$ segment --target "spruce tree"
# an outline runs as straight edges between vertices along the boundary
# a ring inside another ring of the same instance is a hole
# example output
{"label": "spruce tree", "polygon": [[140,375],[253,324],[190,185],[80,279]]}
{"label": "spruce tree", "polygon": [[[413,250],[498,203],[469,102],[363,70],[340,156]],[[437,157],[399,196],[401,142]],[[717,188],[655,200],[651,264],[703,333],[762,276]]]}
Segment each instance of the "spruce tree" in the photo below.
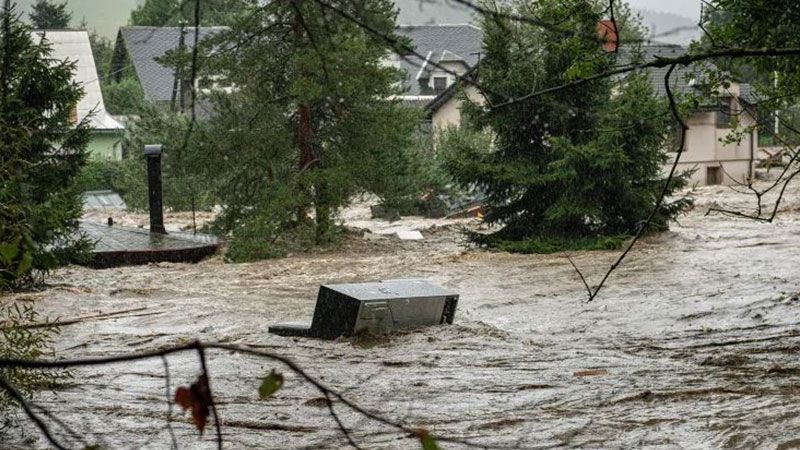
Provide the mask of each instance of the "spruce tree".
{"label": "spruce tree", "polygon": [[[475,147],[460,139],[445,140],[441,148],[451,155],[447,166],[457,182],[465,187],[477,188],[485,194],[485,222],[497,227],[491,234],[473,234],[472,239],[480,244],[522,251],[552,251],[573,247],[605,247],[614,242],[603,237],[632,235],[654,206],[663,181],[660,170],[666,160],[665,139],[668,134],[665,104],[655,97],[645,75],[635,74],[625,79],[604,79],[496,108],[470,103],[465,106],[466,126],[489,133],[493,137],[491,148]],[[617,53],[606,51],[596,33],[598,22],[603,19],[604,2],[587,2],[583,0],[543,0],[535,3],[521,2],[500,9],[506,13],[534,16],[554,27],[546,27],[490,16],[483,18],[484,52],[478,71],[481,85],[491,87],[487,94],[488,105],[498,105],[540,90],[564,84],[575,78],[607,70],[616,63]],[[654,225],[661,229],[680,204],[669,204],[659,215]]]}
{"label": "spruce tree", "polygon": [[31,275],[45,271],[64,261],[70,251],[85,243],[75,236],[82,205],[79,193],[74,188],[75,179],[85,161],[89,132],[86,121],[76,122],[76,105],[83,94],[82,88],[71,79],[75,70],[75,62],[52,60],[50,47],[45,38],[39,44],[32,40],[30,27],[22,23],[7,2],[0,15],[0,156],[0,286],[13,286],[31,279]]}
{"label": "spruce tree", "polygon": [[[227,205],[219,223],[225,230],[259,239],[263,247],[275,246],[294,233],[310,232],[306,239],[319,244],[327,243],[335,231],[334,217],[337,209],[347,203],[355,193],[371,192],[387,198],[402,191],[399,179],[408,168],[408,153],[416,120],[415,113],[404,108],[391,97],[398,93],[399,72],[381,63],[390,50],[385,38],[394,36],[396,12],[390,0],[371,0],[357,3],[335,2],[336,12],[310,0],[291,2],[272,2],[257,14],[234,25],[230,32],[219,36],[209,67],[237,89],[218,96],[215,109],[219,113],[199,132],[209,134],[196,149],[198,157],[185,159],[195,163],[208,181],[217,184],[221,203]],[[367,24],[371,31],[359,24]]]}
{"label": "spruce tree", "polygon": [[61,3],[56,3],[51,0],[38,0],[32,7],[32,11],[29,15],[34,28],[43,30],[50,29],[65,29],[69,28],[72,17],[70,12],[67,9],[67,2]]}
{"label": "spruce tree", "polygon": [[[193,23],[195,2],[183,0],[146,0],[131,12],[130,24],[138,26],[177,26],[188,23]],[[250,8],[256,6],[258,2],[254,0],[204,0],[200,1],[201,9],[201,26],[219,26],[232,24],[239,17],[248,12]]]}

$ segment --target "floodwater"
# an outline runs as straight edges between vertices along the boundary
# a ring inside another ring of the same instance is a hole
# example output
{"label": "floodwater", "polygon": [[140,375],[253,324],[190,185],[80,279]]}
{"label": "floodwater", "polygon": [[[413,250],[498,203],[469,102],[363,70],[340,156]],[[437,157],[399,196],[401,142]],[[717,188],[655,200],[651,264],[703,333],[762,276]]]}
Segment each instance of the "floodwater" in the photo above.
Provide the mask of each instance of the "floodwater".
{"label": "floodwater", "polygon": [[[239,344],[288,355],[313,375],[368,410],[442,436],[464,439],[483,445],[522,448],[563,447],[618,448],[797,448],[800,444],[800,216],[798,194],[795,190],[775,223],[769,224],[703,213],[713,202],[745,207],[748,198],[722,188],[703,188],[698,194],[698,206],[667,233],[645,239],[617,271],[596,301],[587,304],[585,288],[563,255],[520,255],[464,250],[452,226],[424,231],[426,241],[402,242],[389,239],[348,239],[341,248],[261,263],[233,265],[216,258],[196,265],[168,264],[99,270],[71,267],[57,272],[44,292],[16,296],[36,303],[42,313],[67,319],[121,311],[117,316],[90,318],[63,328],[57,347],[59,357],[87,357],[151,350],[198,339]],[[213,350],[208,357],[227,448],[344,448],[347,444],[316,392],[280,364]],[[320,341],[268,335],[269,324],[309,320],[319,284],[421,276],[461,292],[455,324],[393,335],[387,339]],[[114,448],[169,448],[162,362],[158,360],[74,370],[72,384],[54,395],[43,393],[36,399],[81,434],[86,441]],[[420,448],[414,440],[334,404],[362,448],[395,449]],[[186,415],[176,410],[174,428],[181,448],[214,448],[213,426],[201,438]],[[585,252],[572,255],[591,283],[599,280],[617,252]],[[196,355],[169,356],[172,386],[189,384],[199,373]],[[258,381],[274,367],[286,374],[286,385],[270,400],[258,400]],[[18,447],[44,445],[30,425],[24,425],[28,442],[11,433]],[[59,431],[58,435],[75,448],[82,441]],[[454,443],[441,443],[444,449],[465,448]]]}

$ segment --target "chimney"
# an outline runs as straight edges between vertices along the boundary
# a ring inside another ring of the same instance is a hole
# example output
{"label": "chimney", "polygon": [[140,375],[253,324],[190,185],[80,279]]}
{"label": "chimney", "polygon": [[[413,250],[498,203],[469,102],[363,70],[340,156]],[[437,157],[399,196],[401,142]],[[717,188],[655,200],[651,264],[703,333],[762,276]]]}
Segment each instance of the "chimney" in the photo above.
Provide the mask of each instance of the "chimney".
{"label": "chimney", "polygon": [[161,163],[162,145],[145,145],[144,152],[147,160],[148,182],[149,211],[150,219],[150,233],[167,234],[164,226],[163,217],[162,185],[161,180]]}
{"label": "chimney", "polygon": [[603,43],[603,49],[607,52],[616,52],[618,45],[618,38],[617,27],[614,21],[608,20],[601,20],[597,25],[597,31],[599,40]]}

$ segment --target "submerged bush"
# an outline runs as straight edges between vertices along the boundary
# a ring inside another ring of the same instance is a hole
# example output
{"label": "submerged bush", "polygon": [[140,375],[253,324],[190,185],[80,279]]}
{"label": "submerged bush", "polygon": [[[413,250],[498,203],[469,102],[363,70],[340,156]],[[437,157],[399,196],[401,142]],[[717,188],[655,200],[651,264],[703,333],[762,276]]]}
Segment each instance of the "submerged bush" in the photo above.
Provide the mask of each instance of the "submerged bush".
{"label": "submerged bush", "polygon": [[[59,331],[57,327],[46,322],[42,325],[33,305],[4,301],[0,297],[0,358],[31,360],[53,354],[52,344]],[[34,369],[0,368],[0,376],[16,387],[24,396],[29,396],[37,390],[51,388],[55,386],[58,380],[69,375],[63,371],[49,371]],[[5,392],[0,392],[0,415],[7,417],[7,411],[14,405],[14,401]]]}

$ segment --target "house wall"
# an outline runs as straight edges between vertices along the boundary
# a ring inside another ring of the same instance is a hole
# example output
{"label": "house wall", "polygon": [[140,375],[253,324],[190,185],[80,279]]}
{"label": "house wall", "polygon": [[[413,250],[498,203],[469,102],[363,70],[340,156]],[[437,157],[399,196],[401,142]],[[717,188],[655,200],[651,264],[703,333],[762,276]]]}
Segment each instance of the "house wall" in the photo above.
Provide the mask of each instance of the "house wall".
{"label": "house wall", "polygon": [[[721,128],[717,126],[715,111],[702,111],[694,114],[687,121],[688,127],[685,146],[678,167],[679,171],[696,169],[691,177],[690,185],[699,185],[716,184],[715,181],[725,185],[731,185],[739,183],[746,183],[752,174],[752,164],[759,155],[757,130],[745,135],[737,142],[726,144],[722,141],[733,131],[729,128]],[[739,112],[738,117],[742,128],[755,124],[755,118],[734,99],[734,110]],[[669,170],[674,159],[671,159],[670,163],[665,167],[665,171]],[[716,171],[721,179],[714,180]]]}
{"label": "house wall", "polygon": [[[437,133],[447,127],[452,126],[458,127],[461,123],[461,110],[463,103],[460,96],[456,95],[451,98],[436,111],[432,117],[432,123],[434,128],[434,132]],[[470,100],[483,105],[485,99],[473,85],[466,85],[463,91]]]}
{"label": "house wall", "polygon": [[114,132],[98,132],[92,132],[92,137],[87,146],[87,150],[91,159],[100,160],[106,160],[110,159],[117,160],[122,160],[122,154],[121,145],[122,137],[122,133]]}

